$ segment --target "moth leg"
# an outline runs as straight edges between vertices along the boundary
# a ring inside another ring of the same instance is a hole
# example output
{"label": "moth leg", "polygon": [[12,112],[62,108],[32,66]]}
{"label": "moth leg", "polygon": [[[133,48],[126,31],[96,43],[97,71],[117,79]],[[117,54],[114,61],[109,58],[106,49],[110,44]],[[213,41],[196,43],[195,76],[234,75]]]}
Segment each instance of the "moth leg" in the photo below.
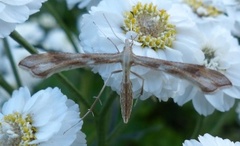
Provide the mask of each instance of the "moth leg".
{"label": "moth leg", "polygon": [[115,70],[117,71],[113,71],[109,76],[101,89],[99,93],[96,97],[94,96],[95,99],[93,103],[86,113],[82,116],[81,120],[72,126],[64,132],[64,134],[70,130],[70,129],[74,127],[79,123],[90,113],[92,113],[93,117],[94,116],[93,109],[95,106],[98,100],[100,101],[100,105],[101,104],[100,97],[104,90],[107,84],[107,83],[113,74],[118,73],[123,71],[121,70]]}
{"label": "moth leg", "polygon": [[90,113],[92,113],[93,109],[95,106],[98,100],[99,101],[100,101],[101,104],[100,97],[104,90],[107,84],[107,83],[111,77],[112,75],[123,71],[121,70],[117,70],[112,72],[111,73],[104,84],[99,93],[96,97],[94,96],[95,99],[93,103],[86,113],[84,115],[82,118],[83,119]]}

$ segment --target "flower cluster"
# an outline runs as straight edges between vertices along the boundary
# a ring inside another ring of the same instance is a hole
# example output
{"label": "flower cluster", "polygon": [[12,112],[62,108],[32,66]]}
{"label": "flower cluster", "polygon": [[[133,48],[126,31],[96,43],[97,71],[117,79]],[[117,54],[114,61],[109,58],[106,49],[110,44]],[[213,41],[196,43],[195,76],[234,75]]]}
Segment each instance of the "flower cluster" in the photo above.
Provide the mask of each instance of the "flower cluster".
{"label": "flower cluster", "polygon": [[[230,88],[223,89],[213,93],[204,93],[197,87],[183,80],[157,70],[151,70],[144,66],[135,66],[131,67],[131,71],[136,73],[143,78],[140,78],[132,73],[130,77],[133,87],[135,98],[139,97],[140,90],[143,86],[143,92],[139,99],[145,99],[153,95],[161,100],[166,101],[169,97],[173,98],[175,102],[181,105],[191,100],[197,112],[205,116],[213,113],[214,109],[221,111],[227,111],[232,107],[236,98],[239,98],[240,88],[240,78],[239,71],[240,60],[238,56],[240,55],[240,49],[237,40],[231,33],[238,34],[233,30],[240,30],[233,23],[229,23],[228,26],[224,25],[224,21],[235,22],[236,25],[238,20],[233,20],[230,15],[225,15],[231,7],[236,7],[228,3],[213,1],[209,2],[194,0],[170,1],[158,0],[160,1],[151,0],[147,2],[143,1],[132,0],[127,2],[119,1],[103,0],[97,7],[93,7],[90,12],[82,17],[80,26],[81,30],[80,38],[83,48],[86,53],[111,53],[123,50],[125,39],[134,39],[128,36],[133,32],[137,35],[132,46],[133,53],[137,55],[171,61],[203,65],[208,68],[219,71],[227,77],[231,81],[233,86]],[[119,87],[122,77],[121,73],[110,75],[114,70],[123,70],[119,64],[110,64],[94,67],[93,71],[98,72],[105,81],[111,75],[110,81],[107,82],[115,91],[120,92]],[[144,79],[144,86],[140,81]]]}

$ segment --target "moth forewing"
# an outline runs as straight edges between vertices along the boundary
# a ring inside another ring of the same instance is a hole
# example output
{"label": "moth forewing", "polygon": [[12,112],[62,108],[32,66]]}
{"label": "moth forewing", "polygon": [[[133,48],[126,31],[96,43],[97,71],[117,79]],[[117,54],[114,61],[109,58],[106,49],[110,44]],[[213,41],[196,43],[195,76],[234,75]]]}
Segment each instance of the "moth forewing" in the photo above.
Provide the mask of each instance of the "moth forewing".
{"label": "moth forewing", "polygon": [[232,85],[231,81],[224,75],[221,73],[217,71],[209,69],[201,65],[189,64],[185,63],[168,61],[157,59],[150,58],[146,57],[138,56],[135,55],[134,60],[134,64],[143,66],[168,73],[169,74],[185,79],[194,84],[198,86],[203,92],[210,93],[215,91],[220,88],[224,87],[228,87]]}
{"label": "moth forewing", "polygon": [[25,69],[30,71],[34,76],[40,77],[42,78],[51,76],[52,74],[66,70],[90,66],[93,65],[104,64],[120,62],[120,57],[119,53],[107,54],[102,53],[90,54],[71,53],[55,52],[50,52],[52,53],[35,54],[27,57],[21,61],[20,60],[19,66]]}

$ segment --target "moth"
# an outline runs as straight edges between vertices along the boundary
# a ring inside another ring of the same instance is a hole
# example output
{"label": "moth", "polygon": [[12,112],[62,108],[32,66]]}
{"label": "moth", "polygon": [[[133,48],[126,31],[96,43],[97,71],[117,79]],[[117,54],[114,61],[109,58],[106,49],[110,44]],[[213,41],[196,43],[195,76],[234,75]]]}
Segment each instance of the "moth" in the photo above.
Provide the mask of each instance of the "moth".
{"label": "moth", "polygon": [[[131,114],[133,102],[133,97],[132,84],[130,79],[131,67],[134,66],[143,66],[149,68],[153,70],[161,71],[183,79],[187,80],[193,84],[197,85],[203,92],[210,93],[215,91],[220,88],[230,86],[232,85],[229,79],[221,73],[215,70],[209,69],[201,65],[189,64],[185,63],[168,61],[135,55],[132,51],[132,44],[129,39],[125,39],[125,46],[122,52],[112,53],[93,53],[89,54],[79,53],[74,53],[52,52],[40,54],[31,55],[22,60],[19,64],[19,66],[30,71],[33,75],[41,78],[48,77],[55,73],[67,70],[83,67],[104,64],[121,63],[123,75],[121,83],[120,99],[120,103],[122,116],[124,123],[128,123]],[[138,76],[135,72],[134,74]]]}

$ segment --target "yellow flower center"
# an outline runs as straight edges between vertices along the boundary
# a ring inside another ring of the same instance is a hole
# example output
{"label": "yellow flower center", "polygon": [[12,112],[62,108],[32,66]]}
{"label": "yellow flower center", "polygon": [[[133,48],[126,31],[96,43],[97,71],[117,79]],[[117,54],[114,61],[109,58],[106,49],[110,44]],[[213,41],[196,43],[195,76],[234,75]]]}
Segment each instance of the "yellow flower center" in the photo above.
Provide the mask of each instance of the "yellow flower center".
{"label": "yellow flower center", "polygon": [[172,43],[175,39],[176,35],[176,30],[175,25],[173,25],[168,22],[169,16],[169,14],[164,10],[158,10],[156,5],[151,4],[153,3],[143,5],[141,2],[138,2],[137,5],[133,6],[130,12],[125,12],[125,16],[123,29],[125,32],[132,31],[136,32],[138,35],[138,40],[141,44],[142,42],[142,47],[149,47],[155,50],[160,49],[164,49],[165,47],[166,46],[171,47]]}
{"label": "yellow flower center", "polygon": [[[30,146],[29,142],[36,139],[35,134],[37,131],[36,127],[32,126],[32,119],[30,115],[28,115],[24,117],[19,113],[15,112],[15,113],[4,116],[4,117],[0,123],[0,134],[1,136],[0,141],[0,145],[4,145],[23,146]],[[31,146],[35,146],[37,145],[31,144]]]}
{"label": "yellow flower center", "polygon": [[208,5],[202,2],[202,0],[184,0],[185,3],[189,5],[192,9],[194,13],[195,13],[200,17],[215,17],[223,13],[215,7]]}

